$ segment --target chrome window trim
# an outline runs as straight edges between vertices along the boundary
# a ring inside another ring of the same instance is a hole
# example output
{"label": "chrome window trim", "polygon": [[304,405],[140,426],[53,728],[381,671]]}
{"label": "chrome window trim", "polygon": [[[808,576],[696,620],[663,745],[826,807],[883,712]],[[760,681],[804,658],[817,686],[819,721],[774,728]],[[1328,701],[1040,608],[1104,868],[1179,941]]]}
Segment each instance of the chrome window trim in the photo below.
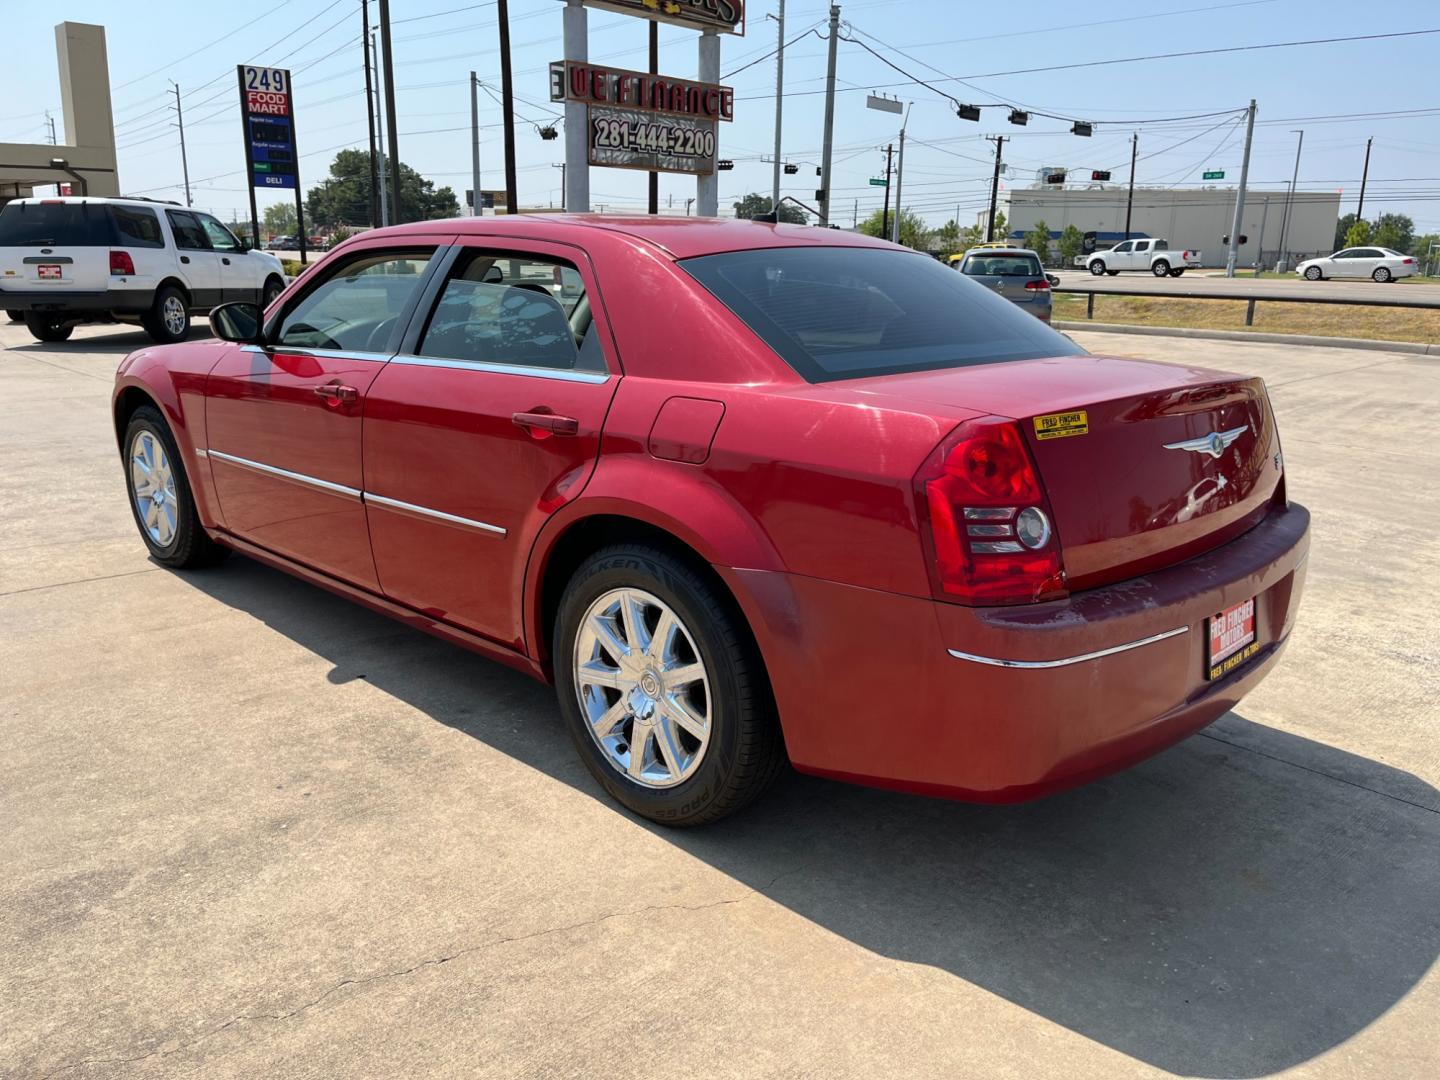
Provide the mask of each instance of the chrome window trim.
{"label": "chrome window trim", "polygon": [[288,355],[299,355],[330,359],[357,360],[384,364],[390,360],[392,354],[376,352],[325,349],[306,347],[279,345],[270,345],[264,346],[252,344],[243,346],[241,351],[262,354],[269,357],[278,352]]}
{"label": "chrome window trim", "polygon": [[411,354],[398,354],[391,359],[392,363],[400,365],[482,371],[495,373],[508,374],[598,385],[603,384],[611,378],[611,372],[594,372],[578,370],[554,369],[476,361],[468,361],[434,357],[418,356]]}
{"label": "chrome window trim", "polygon": [[330,493],[360,501],[363,495],[360,490],[262,463],[256,462],[210,448],[207,453],[208,457],[265,475],[273,476]]}
{"label": "chrome window trim", "polygon": [[502,527],[386,497],[367,492],[363,496],[364,502],[395,510],[441,521],[503,537],[507,535],[507,530]]}
{"label": "chrome window trim", "polygon": [[1025,661],[996,658],[950,649],[948,654],[955,658],[997,667],[1032,670],[1064,667],[1128,651],[1190,632],[1190,627],[1186,625],[1131,642],[1088,653],[1046,661]]}

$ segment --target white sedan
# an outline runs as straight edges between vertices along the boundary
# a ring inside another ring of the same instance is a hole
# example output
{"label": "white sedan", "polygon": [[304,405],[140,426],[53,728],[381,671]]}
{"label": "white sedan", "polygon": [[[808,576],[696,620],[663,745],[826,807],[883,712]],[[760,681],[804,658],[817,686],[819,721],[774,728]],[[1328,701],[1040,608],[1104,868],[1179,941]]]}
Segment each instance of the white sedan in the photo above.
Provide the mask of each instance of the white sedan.
{"label": "white sedan", "polygon": [[1297,266],[1296,273],[1308,280],[1315,281],[1330,278],[1371,278],[1378,282],[1387,282],[1417,274],[1420,270],[1414,258],[1389,249],[1377,247],[1354,247],[1338,251],[1330,255],[1304,261]]}

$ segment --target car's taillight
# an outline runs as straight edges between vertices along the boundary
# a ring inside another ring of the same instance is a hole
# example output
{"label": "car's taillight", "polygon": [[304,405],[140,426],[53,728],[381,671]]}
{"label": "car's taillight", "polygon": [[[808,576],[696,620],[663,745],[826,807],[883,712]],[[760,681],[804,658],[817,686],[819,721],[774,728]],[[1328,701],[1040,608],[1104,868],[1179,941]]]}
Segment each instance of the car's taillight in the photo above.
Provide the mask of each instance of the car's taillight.
{"label": "car's taillight", "polygon": [[1037,291],[1048,291],[1050,287],[1048,280],[1040,279],[1042,280],[1034,280],[1026,282],[1025,286],[1026,290]]}
{"label": "car's taillight", "polygon": [[1412,258],[1406,258],[1401,261],[1405,265],[1413,265],[1416,261]]}
{"label": "car's taillight", "polygon": [[109,255],[109,271],[112,276],[132,276],[136,273],[131,255],[125,250],[110,250]]}
{"label": "car's taillight", "polygon": [[935,596],[972,605],[1004,605],[1055,599],[1066,595],[1064,572],[1052,518],[1037,472],[1016,422],[998,417],[985,417],[963,423],[937,447],[915,477],[916,498]]}

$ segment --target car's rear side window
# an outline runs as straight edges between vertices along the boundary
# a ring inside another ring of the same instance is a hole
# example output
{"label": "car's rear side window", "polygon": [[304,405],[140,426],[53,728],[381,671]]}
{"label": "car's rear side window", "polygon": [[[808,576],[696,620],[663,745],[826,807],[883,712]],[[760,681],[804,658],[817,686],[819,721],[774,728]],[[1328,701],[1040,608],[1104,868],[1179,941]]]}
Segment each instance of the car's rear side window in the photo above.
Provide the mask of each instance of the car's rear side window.
{"label": "car's rear side window", "polygon": [[105,204],[57,202],[10,202],[0,212],[0,246],[35,247],[43,246],[64,247],[107,246],[112,242],[112,228]]}
{"label": "car's rear side window", "polygon": [[158,219],[154,211],[148,209],[118,206],[111,206],[110,211],[114,224],[118,244],[133,247],[164,248],[165,243]]}
{"label": "car's rear side window", "polygon": [[924,255],[896,250],[818,246],[739,251],[682,260],[679,264],[746,323],[802,377],[813,382],[1085,353],[1083,349],[996,293]]}

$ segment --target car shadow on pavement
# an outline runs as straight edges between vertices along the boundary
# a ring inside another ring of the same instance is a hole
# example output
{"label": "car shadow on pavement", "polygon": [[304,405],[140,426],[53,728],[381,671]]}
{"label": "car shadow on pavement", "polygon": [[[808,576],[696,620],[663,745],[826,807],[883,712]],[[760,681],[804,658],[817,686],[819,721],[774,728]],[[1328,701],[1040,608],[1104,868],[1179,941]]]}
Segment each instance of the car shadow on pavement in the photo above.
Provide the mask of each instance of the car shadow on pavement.
{"label": "car shadow on pavement", "polygon": [[[758,805],[716,826],[684,832],[649,826],[656,835],[833,933],[887,958],[938,968],[1153,1067],[1194,1077],[1258,1077],[1311,1060],[1355,1035],[1401,1000],[1427,972],[1440,952],[1440,793],[1411,774],[1231,714],[1204,732],[1127,772],[1044,801],[1009,807],[972,806],[853,787],[790,774]],[[258,619],[333,664],[332,682],[361,678],[431,717],[613,806],[576,759],[547,687],[248,560],[234,559],[217,571],[183,576],[195,588]],[[971,1039],[967,1016],[953,1017],[954,1038]]]}
{"label": "car shadow on pavement", "polygon": [[[18,343],[0,347],[0,351],[17,351],[50,354],[84,353],[89,354],[110,354],[122,356],[146,347],[153,347],[155,343],[144,330],[119,325],[105,328],[108,332],[91,336],[74,336],[63,342],[42,342],[27,338]],[[194,342],[211,338],[210,333],[201,320],[197,319],[193,323],[187,342]]]}

